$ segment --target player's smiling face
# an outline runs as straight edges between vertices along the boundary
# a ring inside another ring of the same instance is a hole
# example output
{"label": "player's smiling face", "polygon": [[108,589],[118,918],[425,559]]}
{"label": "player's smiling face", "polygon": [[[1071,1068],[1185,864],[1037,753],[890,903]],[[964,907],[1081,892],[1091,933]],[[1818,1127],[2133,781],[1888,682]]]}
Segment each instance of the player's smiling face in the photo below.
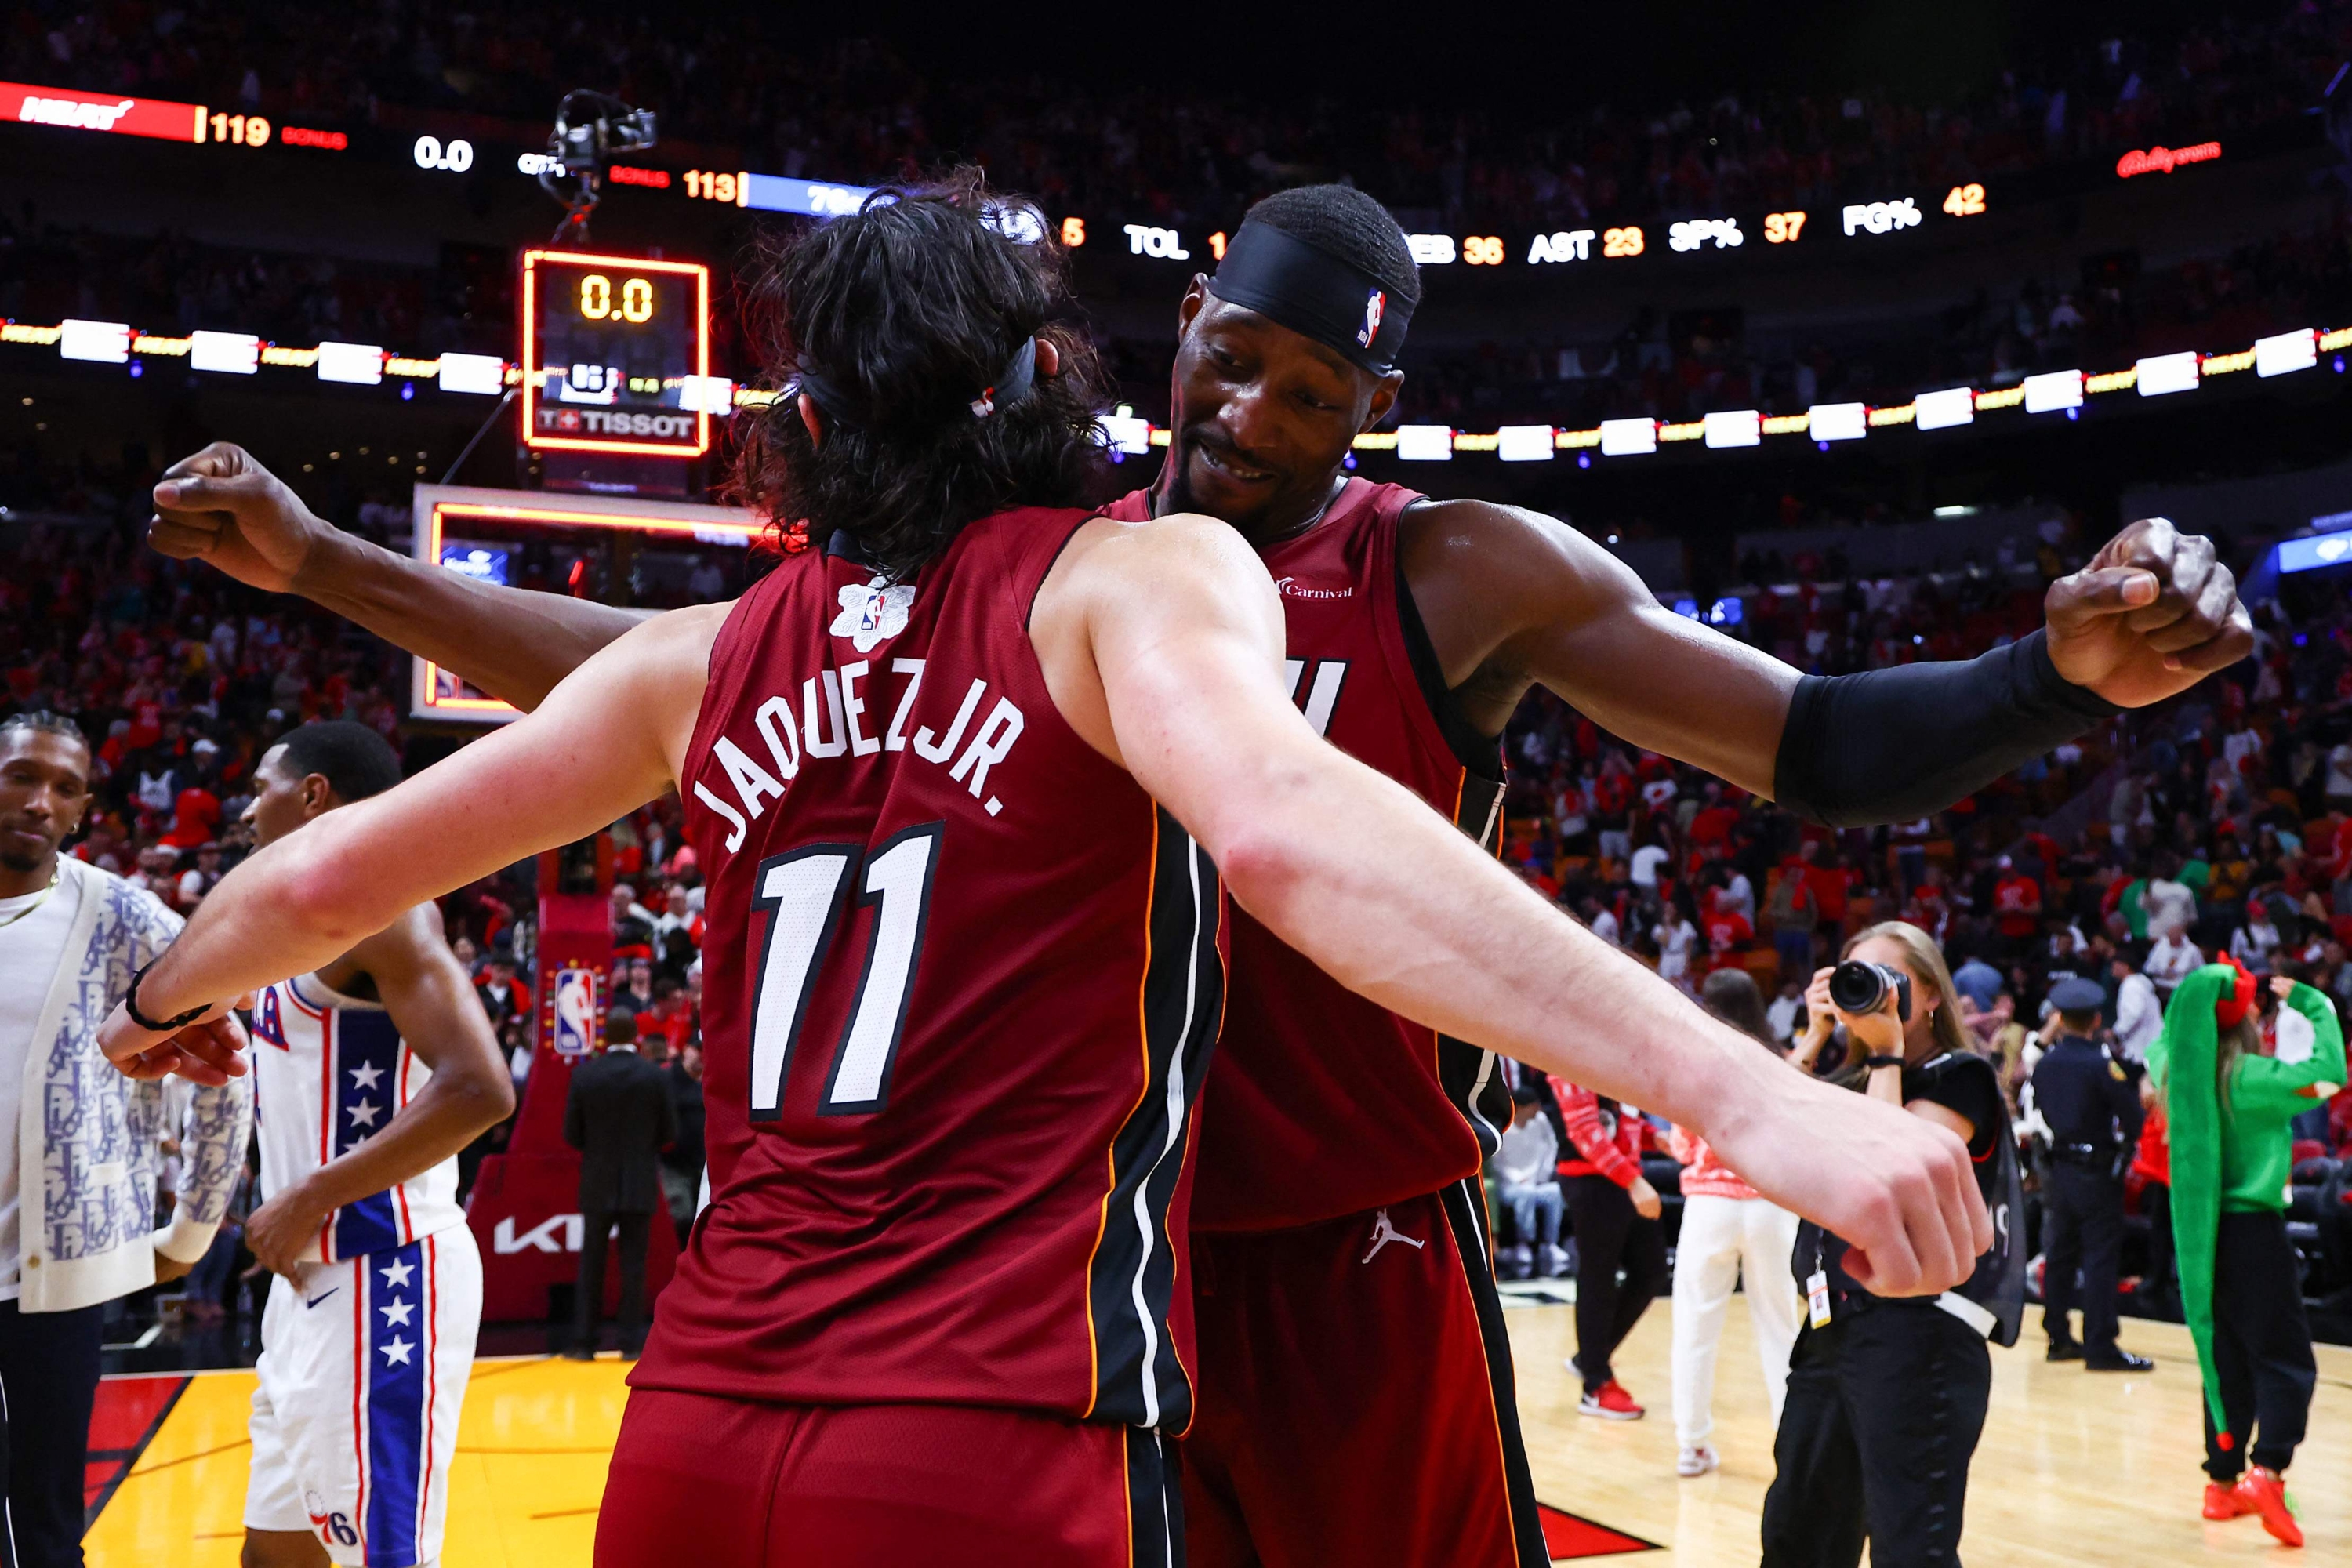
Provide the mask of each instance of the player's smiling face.
{"label": "player's smiling face", "polygon": [[1171,378],[1171,437],[1164,490],[1168,510],[1192,510],[1229,521],[1257,542],[1272,541],[1310,520],[1322,509],[1355,436],[1381,419],[1393,404],[1402,374],[1374,378],[1333,351],[1252,310],[1216,300],[1197,278],[1181,308],[1181,331]]}

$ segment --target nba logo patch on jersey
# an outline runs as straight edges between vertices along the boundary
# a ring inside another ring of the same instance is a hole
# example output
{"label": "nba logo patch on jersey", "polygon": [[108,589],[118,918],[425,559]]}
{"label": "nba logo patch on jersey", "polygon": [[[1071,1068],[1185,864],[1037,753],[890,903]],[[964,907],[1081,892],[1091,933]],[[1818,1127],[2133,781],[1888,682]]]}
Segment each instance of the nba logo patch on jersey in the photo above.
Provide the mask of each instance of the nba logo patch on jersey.
{"label": "nba logo patch on jersey", "polygon": [[904,630],[916,590],[911,584],[892,584],[878,575],[865,584],[844,586],[837,592],[840,611],[828,628],[833,636],[851,638],[857,652],[865,653]]}
{"label": "nba logo patch on jersey", "polygon": [[1357,337],[1360,344],[1369,348],[1376,337],[1384,314],[1385,296],[1383,291],[1376,289],[1369,292],[1365,308],[1364,323]]}

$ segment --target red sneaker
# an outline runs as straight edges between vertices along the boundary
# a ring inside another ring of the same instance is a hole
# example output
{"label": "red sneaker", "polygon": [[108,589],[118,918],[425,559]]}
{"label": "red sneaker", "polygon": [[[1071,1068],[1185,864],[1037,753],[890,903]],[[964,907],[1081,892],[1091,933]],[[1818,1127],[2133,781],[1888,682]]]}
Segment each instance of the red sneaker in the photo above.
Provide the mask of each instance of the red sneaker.
{"label": "red sneaker", "polygon": [[2202,1514],[2205,1519],[2212,1521],[2229,1521],[2257,1510],[2242,1497],[2235,1485],[2209,1480],[2205,1487]]}
{"label": "red sneaker", "polygon": [[2247,1512],[2259,1514],[2266,1532],[2284,1544],[2299,1548],[2305,1544],[2304,1536],[2286,1500],[2283,1480],[2277,1473],[2262,1467],[2253,1467],[2241,1479],[2236,1489]]}
{"label": "red sneaker", "polygon": [[1598,1390],[1586,1392],[1580,1402],[1580,1414],[1615,1421],[1628,1421],[1641,1419],[1646,1413],[1613,1378]]}

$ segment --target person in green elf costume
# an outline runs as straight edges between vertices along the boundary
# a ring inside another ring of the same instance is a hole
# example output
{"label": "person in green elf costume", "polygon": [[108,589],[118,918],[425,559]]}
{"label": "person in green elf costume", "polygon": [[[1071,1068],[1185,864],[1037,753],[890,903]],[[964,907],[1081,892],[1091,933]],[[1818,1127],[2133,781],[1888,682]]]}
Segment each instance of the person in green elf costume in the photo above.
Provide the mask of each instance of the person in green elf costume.
{"label": "person in green elf costume", "polygon": [[2347,1082],[2346,1050],[2335,1007],[2323,992],[2282,977],[2270,982],[2282,1004],[2309,1020],[2315,1038],[2310,1057],[2291,1064],[2268,1054],[2255,1008],[2256,979],[2234,960],[2199,968],[2182,982],[2168,1006],[2164,1033],[2147,1056],[2151,1076],[2162,1086],[2170,1133],[2173,1221],[2186,1315],[2199,1355],[2205,1393],[2208,1482],[2203,1512],[2210,1520],[2258,1514],[2271,1535],[2290,1546],[2304,1543],[2280,1479],[2304,1433],[2317,1373],[2295,1259],[2285,1228],[2292,1149],[2291,1121]]}

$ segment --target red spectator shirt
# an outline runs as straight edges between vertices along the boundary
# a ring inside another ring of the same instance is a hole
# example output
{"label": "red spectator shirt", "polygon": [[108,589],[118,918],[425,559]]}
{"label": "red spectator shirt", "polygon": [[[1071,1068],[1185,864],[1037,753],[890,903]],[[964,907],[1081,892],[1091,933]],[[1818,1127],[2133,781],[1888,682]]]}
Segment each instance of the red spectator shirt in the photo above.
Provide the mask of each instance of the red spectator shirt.
{"label": "red spectator shirt", "polygon": [[192,786],[178,791],[174,805],[174,819],[171,829],[163,837],[163,841],[181,849],[193,849],[215,837],[222,813],[220,803],[211,792],[199,786]]}
{"label": "red spectator shirt", "polygon": [[1573,1152],[1564,1152],[1556,1168],[1560,1176],[1600,1175],[1626,1189],[1641,1175],[1640,1157],[1642,1120],[1637,1113],[1612,1100],[1603,1100],[1592,1090],[1548,1074]]}
{"label": "red spectator shirt", "polygon": [[1996,884],[1993,900],[1998,929],[2004,937],[2018,939],[2031,937],[2040,926],[2042,894],[2039,883],[2021,872],[2013,871]]}
{"label": "red spectator shirt", "polygon": [[[1241,910],[1234,910],[1231,1000],[1223,1045],[1205,1095],[1193,1226],[1201,1231],[1261,1231],[1347,1216],[1475,1178],[1510,1117],[1491,1054],[1405,1020],[1346,989]],[[1410,596],[1402,593],[1396,546],[1401,513],[1423,496],[1400,487],[1350,479],[1315,527],[1261,552],[1284,602],[1292,692],[1312,724],[1343,750],[1409,788],[1483,845],[1493,845],[1501,796],[1500,749],[1440,720],[1444,688]],[[1139,490],[1116,501],[1109,514],[1129,521],[1150,516],[1150,495]]]}
{"label": "red spectator shirt", "polygon": [[1026,510],[974,521],[908,584],[894,585],[829,550],[791,555],[736,603],[713,645],[707,689],[681,774],[683,828],[707,877],[704,1014],[710,1205],[700,1216],[632,1384],[736,1398],[802,1404],[957,1403],[1183,1430],[1192,1413],[1191,1283],[1184,1235],[1195,1100],[1223,1007],[1224,899],[1215,868],[1171,816],[1073,731],[1054,703],[1026,629],[1033,598],[1085,512]]}
{"label": "red spectator shirt", "polygon": [[1748,921],[1736,910],[1719,910],[1706,916],[1703,928],[1709,945],[1709,971],[1741,967],[1744,950],[1753,942],[1753,931]]}

